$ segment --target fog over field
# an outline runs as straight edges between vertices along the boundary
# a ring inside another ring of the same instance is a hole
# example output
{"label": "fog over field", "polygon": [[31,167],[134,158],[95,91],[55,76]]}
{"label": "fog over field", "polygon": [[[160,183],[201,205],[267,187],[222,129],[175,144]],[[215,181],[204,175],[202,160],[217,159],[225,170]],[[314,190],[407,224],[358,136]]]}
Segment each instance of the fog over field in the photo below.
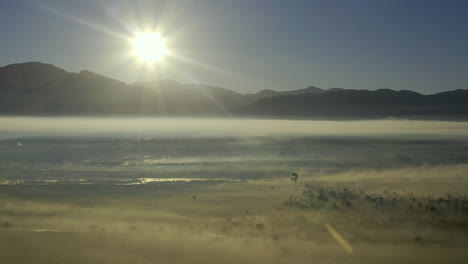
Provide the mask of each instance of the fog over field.
{"label": "fog over field", "polygon": [[96,136],[103,135],[110,136],[114,135],[147,136],[166,138],[240,137],[265,136],[309,136],[326,135],[330,136],[389,135],[406,135],[410,134],[439,136],[448,135],[464,136],[468,134],[468,124],[464,122],[399,120],[345,121],[290,120],[272,119],[202,118],[150,118],[134,117],[120,118],[98,117],[94,118],[84,117],[0,117],[0,133],[5,137],[12,134],[16,135],[23,133],[34,136],[39,135],[77,135]]}
{"label": "fog over field", "polygon": [[463,122],[416,121],[400,120],[344,121],[277,120],[192,118],[57,118],[1,117],[0,123],[0,252],[5,263],[81,263],[88,262],[111,263],[309,263],[313,261],[331,263],[421,263],[465,263],[467,258],[468,194],[468,124]]}

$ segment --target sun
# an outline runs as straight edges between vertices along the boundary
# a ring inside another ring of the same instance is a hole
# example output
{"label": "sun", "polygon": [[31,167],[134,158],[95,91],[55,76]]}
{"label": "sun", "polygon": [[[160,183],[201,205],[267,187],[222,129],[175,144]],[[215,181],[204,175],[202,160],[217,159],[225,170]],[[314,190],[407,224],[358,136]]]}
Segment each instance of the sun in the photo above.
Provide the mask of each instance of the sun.
{"label": "sun", "polygon": [[151,32],[145,32],[137,35],[132,39],[133,49],[134,55],[144,62],[150,63],[154,63],[161,60],[168,52],[164,40],[159,34]]}

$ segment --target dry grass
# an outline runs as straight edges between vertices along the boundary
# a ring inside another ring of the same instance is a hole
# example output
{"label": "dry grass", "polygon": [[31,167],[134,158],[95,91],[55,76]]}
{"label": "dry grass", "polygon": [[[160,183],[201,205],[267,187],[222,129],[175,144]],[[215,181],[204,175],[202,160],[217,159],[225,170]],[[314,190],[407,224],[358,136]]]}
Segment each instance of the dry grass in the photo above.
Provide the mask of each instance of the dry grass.
{"label": "dry grass", "polygon": [[[1,186],[0,221],[13,224],[1,230],[0,250],[2,263],[220,263],[308,263],[312,262],[347,263],[377,262],[381,263],[408,262],[438,263],[442,262],[459,263],[467,262],[468,254],[465,249],[468,244],[466,215],[462,213],[438,215],[428,213],[424,210],[417,212],[401,208],[376,208],[362,197],[358,200],[353,200],[350,207],[343,206],[339,209],[333,209],[328,206],[313,208],[302,208],[282,205],[291,195],[301,197],[304,188],[318,189],[319,185],[338,190],[347,182],[299,182],[295,184],[290,181],[265,180],[224,184],[186,183],[136,186],[95,186],[63,185],[37,186]],[[353,248],[352,254],[346,251],[325,228],[324,224],[330,224]],[[410,190],[405,190],[405,194],[397,194],[405,198],[410,196]]]}

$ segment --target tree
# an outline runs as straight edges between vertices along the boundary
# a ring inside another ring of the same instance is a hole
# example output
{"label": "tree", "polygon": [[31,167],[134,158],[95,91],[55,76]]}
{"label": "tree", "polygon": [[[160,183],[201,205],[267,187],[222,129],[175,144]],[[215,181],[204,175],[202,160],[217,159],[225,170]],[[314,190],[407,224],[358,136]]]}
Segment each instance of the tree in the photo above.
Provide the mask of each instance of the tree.
{"label": "tree", "polygon": [[293,172],[291,174],[290,180],[291,178],[291,182],[292,181],[296,183],[299,177],[299,175],[297,173]]}

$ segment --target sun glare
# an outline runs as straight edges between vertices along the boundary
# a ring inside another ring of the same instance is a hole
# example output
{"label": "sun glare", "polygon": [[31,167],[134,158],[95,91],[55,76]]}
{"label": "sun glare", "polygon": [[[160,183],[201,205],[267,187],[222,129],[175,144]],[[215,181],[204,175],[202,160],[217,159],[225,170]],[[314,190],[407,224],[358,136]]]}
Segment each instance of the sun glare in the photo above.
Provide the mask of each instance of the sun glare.
{"label": "sun glare", "polygon": [[134,54],[140,59],[145,62],[149,63],[153,63],[158,61],[162,59],[167,53],[167,49],[165,45],[165,41],[161,37],[161,36],[156,33],[149,32],[145,32],[138,35],[132,40],[133,44]]}

